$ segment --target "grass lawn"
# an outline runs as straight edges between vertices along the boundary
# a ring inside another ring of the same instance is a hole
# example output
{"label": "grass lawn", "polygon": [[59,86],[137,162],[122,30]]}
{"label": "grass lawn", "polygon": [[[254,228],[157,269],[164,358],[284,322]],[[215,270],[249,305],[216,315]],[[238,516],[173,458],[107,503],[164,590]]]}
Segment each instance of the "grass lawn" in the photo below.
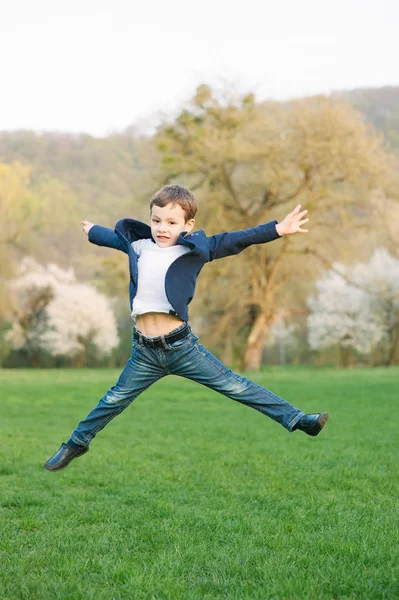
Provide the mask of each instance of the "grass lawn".
{"label": "grass lawn", "polygon": [[330,418],[320,437],[312,438],[300,432],[290,434],[272,420],[192,381],[168,376],[151,387],[95,437],[88,454],[72,462],[68,468],[55,474],[45,471],[43,465],[120,374],[113,370],[0,370],[0,521],[0,600],[222,599],[399,599],[398,474],[398,428],[399,368],[353,369],[348,370],[299,367],[274,367],[245,375],[307,412],[329,411]]}

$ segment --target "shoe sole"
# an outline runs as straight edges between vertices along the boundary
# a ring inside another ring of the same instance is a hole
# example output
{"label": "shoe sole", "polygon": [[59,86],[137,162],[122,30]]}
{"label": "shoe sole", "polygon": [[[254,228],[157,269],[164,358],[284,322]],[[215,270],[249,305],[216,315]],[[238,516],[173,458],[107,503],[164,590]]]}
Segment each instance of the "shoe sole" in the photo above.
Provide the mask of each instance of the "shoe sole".
{"label": "shoe sole", "polygon": [[320,428],[316,435],[322,430],[325,425],[327,421],[329,416],[328,413],[321,413],[318,419],[318,424]]}
{"label": "shoe sole", "polygon": [[58,467],[59,466],[52,467],[46,464],[45,462],[44,467],[45,469],[51,472],[53,472],[61,470],[65,468],[69,465],[71,461],[85,454],[89,451],[89,447],[82,452],[72,457],[65,465]]}

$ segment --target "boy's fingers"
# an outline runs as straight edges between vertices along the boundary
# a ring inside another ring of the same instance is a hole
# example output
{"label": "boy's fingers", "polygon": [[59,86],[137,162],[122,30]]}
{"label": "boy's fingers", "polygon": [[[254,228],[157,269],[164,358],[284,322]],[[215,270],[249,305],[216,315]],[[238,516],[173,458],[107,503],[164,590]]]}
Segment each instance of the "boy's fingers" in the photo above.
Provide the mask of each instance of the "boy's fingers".
{"label": "boy's fingers", "polygon": [[299,205],[297,205],[295,209],[289,214],[291,215],[296,215],[300,209],[301,207],[300,203]]}

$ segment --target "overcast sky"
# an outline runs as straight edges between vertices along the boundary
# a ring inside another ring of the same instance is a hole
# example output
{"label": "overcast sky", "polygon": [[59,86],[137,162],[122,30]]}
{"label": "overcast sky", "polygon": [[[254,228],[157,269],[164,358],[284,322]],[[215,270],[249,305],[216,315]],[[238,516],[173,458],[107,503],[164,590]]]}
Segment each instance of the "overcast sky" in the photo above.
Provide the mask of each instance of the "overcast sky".
{"label": "overcast sky", "polygon": [[204,0],[194,3],[187,0],[111,0],[13,0],[3,3],[0,16],[1,90],[0,99],[0,130],[30,129],[40,131],[84,132],[101,136],[137,122],[154,122],[161,113],[172,114],[192,96],[198,83],[206,82],[219,88],[226,82],[240,92],[254,91],[258,100],[268,98],[283,99],[336,90],[399,84],[399,0],[247,0],[235,3],[230,0]]}

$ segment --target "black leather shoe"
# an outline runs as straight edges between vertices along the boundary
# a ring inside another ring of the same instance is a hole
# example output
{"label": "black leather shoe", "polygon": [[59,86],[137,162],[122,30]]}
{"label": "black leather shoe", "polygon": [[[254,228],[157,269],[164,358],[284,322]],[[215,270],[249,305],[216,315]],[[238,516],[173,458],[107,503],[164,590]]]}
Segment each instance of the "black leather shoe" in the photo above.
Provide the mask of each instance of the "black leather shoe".
{"label": "black leather shoe", "polygon": [[317,413],[315,414],[305,414],[294,427],[294,430],[298,429],[306,433],[311,436],[317,436],[324,426],[328,418],[328,413]]}
{"label": "black leather shoe", "polygon": [[53,456],[44,464],[44,468],[50,471],[56,471],[65,468],[73,459],[78,457],[88,452],[89,447],[82,447],[78,449],[72,448],[66,444],[63,443],[57,453]]}

